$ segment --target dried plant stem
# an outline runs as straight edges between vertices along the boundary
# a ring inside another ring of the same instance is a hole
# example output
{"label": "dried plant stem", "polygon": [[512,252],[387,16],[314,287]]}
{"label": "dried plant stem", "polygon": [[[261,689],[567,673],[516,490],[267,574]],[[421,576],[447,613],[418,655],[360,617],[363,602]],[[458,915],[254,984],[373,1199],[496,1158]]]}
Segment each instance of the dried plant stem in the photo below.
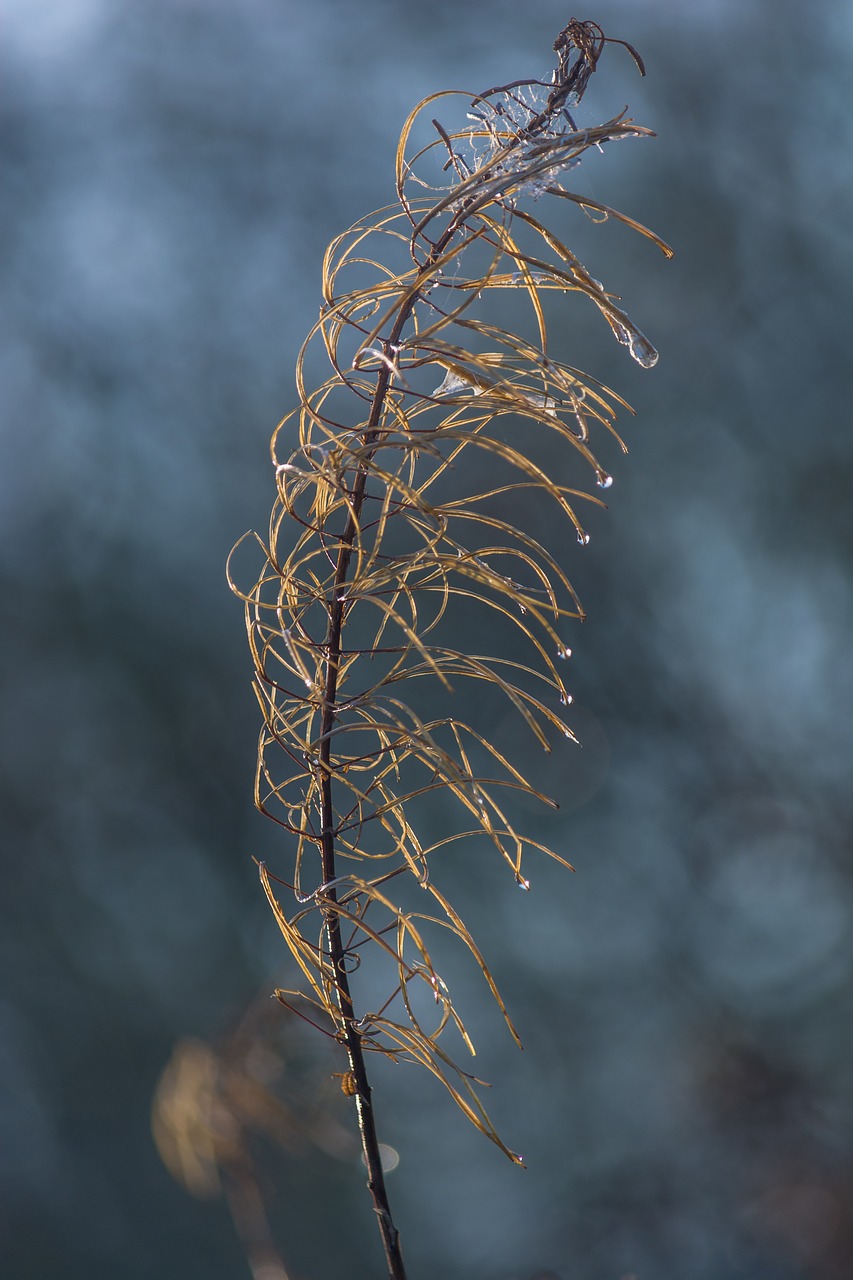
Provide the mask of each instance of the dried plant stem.
{"label": "dried plant stem", "polygon": [[[370,452],[357,471],[345,530],[340,540],[326,646],[326,673],[319,759],[322,774],[321,795],[322,863],[324,884],[328,885],[327,897],[337,903],[332,780],[334,769],[331,758],[344,613],[343,589],[346,583],[365,493],[373,447],[378,441],[378,429],[390,383],[390,368],[384,364],[379,371],[364,440]],[[363,1151],[368,1170],[368,1187],[372,1195],[391,1280],[405,1280],[405,1271],[399,1244],[399,1233],[394,1224],[387,1195],[364,1052],[358,1030],[348,978],[339,913],[332,908],[327,915],[326,926],[330,957],[339,997],[339,1006],[345,1026],[345,1044],[356,1087],[356,1103]],[[455,235],[468,207],[454,218],[432,250],[422,273],[427,279],[432,268]],[[389,355],[410,317],[419,295],[416,289],[400,310],[384,350]]]}
{"label": "dried plant stem", "polygon": [[[368,1185],[373,1201],[385,1252],[390,1280],[405,1280],[406,1274],[400,1249],[399,1234],[392,1217],[386,1189],[370,1088],[360,1036],[354,1025],[354,1012],[345,965],[339,917],[334,913],[328,918],[327,929],[332,962],[336,973],[341,1012],[346,1024],[345,1043],[356,1089],[355,1096],[363,1151],[368,1170]],[[324,838],[324,866],[329,858],[334,868],[334,853],[333,842]],[[328,789],[330,802],[331,788],[324,787],[324,792]]]}
{"label": "dried plant stem", "polygon": [[[389,1208],[366,1064],[367,1052],[424,1066],[448,1091],[467,1118],[518,1166],[524,1162],[496,1133],[476,1090],[485,1083],[458,1065],[439,1041],[447,1029],[474,1055],[474,1046],[432,955],[426,932],[454,938],[474,958],[515,1042],[521,1044],[480,947],[430,871],[457,842],[482,837],[526,890],[521,858],[532,849],[570,865],[561,855],[517,831],[500,798],[502,788],[556,807],[481,731],[438,698],[423,717],[400,691],[428,677],[448,696],[460,680],[508,701],[544,751],[551,735],[573,736],[559,708],[571,704],[557,659],[569,658],[562,624],[584,612],[550,546],[515,524],[514,495],[532,490],[557,507],[584,546],[589,540],[575,506],[601,499],[552,479],[513,422],[548,430],[592,467],[599,488],[613,483],[590,447],[590,426],[612,433],[618,395],[549,353],[544,296],[550,291],[584,294],[643,368],[658,360],[654,347],[568,248],[518,201],[550,194],[624,222],[671,256],[669,246],[635,220],[577,195],[560,182],[587,151],[619,138],[650,136],[625,115],[580,131],[571,116],[608,40],[595,22],[571,20],[554,44],[559,61],[549,80],[518,81],[472,96],[463,127],[451,131],[432,118],[437,136],[414,153],[417,123],[438,98],[454,103],[460,94],[431,95],[409,115],[396,152],[396,201],[333,239],[324,261],[322,310],[296,361],[300,405],[278,425],[271,445],[277,488],[259,577],[247,593],[228,579],[243,600],[263,723],[258,754],[255,802],[297,840],[292,877],[271,876],[259,863],[264,892],[310,991],[276,991],[283,1005],[328,1019],[350,1062],[344,1092],[356,1100],[361,1141],[390,1280],[405,1280],[399,1237]],[[452,619],[475,606],[517,638],[533,659],[461,650]],[[473,304],[492,290],[521,290],[533,307],[534,339],[479,319]],[[407,812],[435,792],[461,805],[474,828],[435,833],[424,845]],[[392,988],[369,1012],[356,1013],[349,975],[369,953]],[[321,340],[334,372],[312,393],[305,383],[305,352]],[[465,497],[444,496],[440,481],[465,452],[472,488]],[[304,853],[320,854],[321,884],[306,893]],[[413,879],[425,895],[414,909],[393,892]],[[299,446],[279,462],[286,425],[299,421]],[[283,908],[272,880],[293,892],[296,912]],[[444,378],[430,393],[423,389],[430,366]],[[289,529],[296,540],[285,555],[278,549]],[[366,670],[360,655],[381,659]],[[369,266],[378,278],[361,284]]]}
{"label": "dried plant stem", "polygon": [[[368,1171],[368,1185],[376,1212],[387,1261],[390,1280],[404,1280],[406,1275],[399,1244],[399,1233],[393,1222],[386,1189],[370,1088],[360,1034],[355,1026],[354,1008],[349,985],[339,914],[330,909],[326,922],[327,935],[341,1013],[345,1025],[344,1040],[354,1081],[359,1128],[364,1156]],[[332,828],[332,800],[331,777],[327,772],[322,787],[323,839],[322,854],[324,877],[327,881],[335,879],[335,855]],[[335,633],[334,615],[330,627],[330,645],[327,688],[334,698],[337,670],[336,649],[332,648],[333,637],[340,643],[340,622]],[[330,725],[334,718],[334,705],[327,702],[327,717]],[[335,888],[332,884],[327,894],[331,901],[337,902]],[[339,570],[345,558],[342,550]]]}
{"label": "dried plant stem", "polygon": [[[356,1018],[349,984],[339,913],[333,907],[326,913],[326,932],[344,1028],[345,1045],[356,1088],[355,1094],[360,1135],[368,1174],[368,1187],[372,1197],[387,1261],[390,1280],[405,1280],[406,1273],[400,1249],[399,1234],[392,1217],[386,1189],[371,1093],[360,1034],[355,1025]],[[337,686],[344,612],[343,589],[347,579],[358,522],[366,491],[367,469],[364,463],[357,472],[351,508],[339,547],[333,598],[330,603],[330,617],[326,648],[326,675],[319,761],[322,774],[321,791],[322,867],[329,900],[337,904],[335,847],[331,747],[336,710]],[[366,438],[370,445],[374,442],[389,381],[389,370],[384,366],[379,373]],[[394,327],[401,330],[406,316]]]}

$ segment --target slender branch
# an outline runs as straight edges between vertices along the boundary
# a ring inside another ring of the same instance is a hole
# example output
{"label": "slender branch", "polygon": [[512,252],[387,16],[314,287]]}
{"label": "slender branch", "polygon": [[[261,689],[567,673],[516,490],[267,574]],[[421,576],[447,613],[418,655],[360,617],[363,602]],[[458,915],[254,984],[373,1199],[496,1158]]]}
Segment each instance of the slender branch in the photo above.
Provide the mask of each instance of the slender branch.
{"label": "slender branch", "polygon": [[[399,1244],[399,1233],[393,1222],[386,1190],[370,1088],[360,1033],[355,1025],[354,1009],[345,962],[346,951],[341,934],[340,917],[332,906],[326,914],[326,928],[332,965],[344,1027],[345,1044],[356,1087],[355,1095],[362,1146],[368,1171],[368,1187],[372,1196],[385,1251],[390,1280],[405,1280],[406,1275]],[[326,675],[320,747],[322,848],[322,871],[328,900],[337,902],[331,749],[332,735],[337,712],[336,701],[344,610],[343,589],[347,579],[358,522],[366,491],[367,469],[363,461],[356,477],[350,514],[340,543],[326,644]],[[367,445],[374,445],[390,378],[389,370],[384,365],[379,373],[366,436]],[[398,336],[412,307],[399,316],[393,332]]]}
{"label": "slender branch", "polygon": [[[364,435],[367,451],[357,471],[347,523],[340,541],[326,643],[326,671],[319,762],[321,774],[321,847],[323,883],[328,886],[324,894],[331,903],[337,903],[335,847],[331,746],[337,711],[337,687],[344,616],[343,588],[346,584],[372,457],[378,440],[383,411],[391,379],[390,362],[381,366]],[[345,959],[347,953],[342,939],[339,915],[332,905],[326,913],[326,928],[330,955],[344,1028],[344,1041],[356,1087],[356,1103],[363,1150],[368,1170],[368,1187],[372,1195],[391,1280],[405,1280],[406,1275],[399,1244],[399,1233],[394,1224],[387,1196],[364,1052],[355,1016]],[[460,210],[431,250],[421,274],[425,279],[460,227],[469,210]],[[392,352],[420,296],[416,288],[397,314],[391,333],[384,344],[387,353]]]}

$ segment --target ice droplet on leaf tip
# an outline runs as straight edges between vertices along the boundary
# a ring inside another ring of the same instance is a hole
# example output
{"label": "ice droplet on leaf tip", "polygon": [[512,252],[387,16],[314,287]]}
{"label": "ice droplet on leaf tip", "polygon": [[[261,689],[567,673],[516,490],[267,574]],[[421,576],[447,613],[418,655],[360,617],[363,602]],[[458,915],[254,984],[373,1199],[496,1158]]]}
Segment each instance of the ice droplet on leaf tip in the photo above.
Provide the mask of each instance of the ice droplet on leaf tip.
{"label": "ice droplet on leaf tip", "polygon": [[597,481],[598,486],[604,489],[610,488],[613,483],[613,477],[609,474],[605,472],[598,472]]}
{"label": "ice droplet on leaf tip", "polygon": [[651,368],[658,362],[659,354],[655,347],[638,331],[631,335],[629,343],[629,349],[633,358],[644,368]]}
{"label": "ice droplet on leaf tip", "polygon": [[620,344],[627,346],[632,357],[644,368],[651,368],[656,364],[659,358],[659,353],[653,345],[645,336],[623,313],[619,313],[621,320],[613,316],[607,316],[615,337]]}

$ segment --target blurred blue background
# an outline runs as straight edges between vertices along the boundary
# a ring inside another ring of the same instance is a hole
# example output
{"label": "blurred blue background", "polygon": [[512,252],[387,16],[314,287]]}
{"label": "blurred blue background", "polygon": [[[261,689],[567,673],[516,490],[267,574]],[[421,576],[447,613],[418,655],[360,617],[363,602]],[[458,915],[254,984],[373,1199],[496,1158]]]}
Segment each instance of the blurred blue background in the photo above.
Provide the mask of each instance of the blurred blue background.
{"label": "blurred blue background", "polygon": [[[556,819],[530,814],[531,830],[573,860],[577,875],[531,866],[532,891],[460,885],[463,906],[506,993],[527,1050],[519,1055],[466,971],[456,981],[477,1037],[494,1120],[530,1168],[514,1170],[413,1067],[376,1072],[380,1133],[401,1157],[389,1183],[412,1276],[463,1280],[846,1280],[853,1272],[853,866],[851,859],[853,538],[850,329],[853,12],[847,3],[602,0],[586,16],[641,50],[649,75],[641,81],[625,51],[610,47],[584,107],[592,121],[623,108],[660,137],[610,148],[575,186],[651,225],[678,250],[674,263],[615,223],[594,227],[577,209],[552,211],[555,226],[662,351],[653,373],[636,367],[591,309],[567,301],[563,356],[619,390],[639,413],[620,422],[632,454],[602,453],[616,481],[585,550],[569,544],[565,562],[591,616],[571,638],[575,728],[584,745],[543,764],[543,786],[563,799]],[[0,1271],[13,1278],[248,1277],[239,1197],[196,1199],[162,1165],[151,1134],[152,1096],[178,1042],[238,1055],[244,1078],[265,1079],[284,1111],[272,1123],[269,1097],[246,1126],[253,1170],[281,1256],[294,1280],[381,1275],[378,1239],[347,1130],[353,1118],[333,1081],[298,1140],[281,1117],[311,1110],[300,1090],[344,1067],[321,1037],[281,1031],[265,993],[296,982],[250,861],[254,854],[285,871],[288,849],[250,806],[257,720],[239,605],[225,589],[224,557],[246,528],[263,529],[273,490],[266,440],[293,400],[294,353],[318,312],[321,255],[330,236],[390,198],[398,127],[415,101],[438,88],[477,89],[550,69],[552,40],[571,14],[552,0],[345,4],[340,0],[4,0],[2,43],[0,574],[5,603],[1,780],[5,834],[0,976]],[[249,1051],[232,1048],[255,997],[263,1011]]]}

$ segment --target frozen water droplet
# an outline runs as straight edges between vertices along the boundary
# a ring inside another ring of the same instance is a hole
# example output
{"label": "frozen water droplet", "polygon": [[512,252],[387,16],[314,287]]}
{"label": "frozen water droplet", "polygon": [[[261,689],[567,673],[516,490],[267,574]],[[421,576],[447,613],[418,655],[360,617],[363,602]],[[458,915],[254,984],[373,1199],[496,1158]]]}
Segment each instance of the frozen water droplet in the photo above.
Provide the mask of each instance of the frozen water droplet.
{"label": "frozen water droplet", "polygon": [[573,696],[564,691],[560,695],[560,701],[563,706],[569,706],[573,701]]}
{"label": "frozen water droplet", "polygon": [[630,353],[637,362],[644,368],[651,368],[656,364],[659,358],[659,354],[655,347],[639,331],[635,331],[631,336],[629,344]]}
{"label": "frozen water droplet", "polygon": [[530,881],[517,874],[516,883],[519,888],[525,891],[529,891],[530,887]]}
{"label": "frozen water droplet", "polygon": [[599,472],[597,478],[597,483],[599,487],[606,489],[611,487],[613,482],[613,477],[609,474],[605,472]]}
{"label": "frozen water droplet", "polygon": [[578,543],[584,546],[589,544],[590,540],[590,535],[582,530],[578,534]]}
{"label": "frozen water droplet", "polygon": [[643,368],[651,368],[658,362],[659,354],[656,349],[640,330],[633,325],[621,311],[622,324],[609,315],[609,319],[615,335],[620,344],[628,346],[631,355]]}
{"label": "frozen water droplet", "polygon": [[517,601],[519,610],[522,615],[526,614],[527,610],[525,606]]}
{"label": "frozen water droplet", "polygon": [[558,658],[563,659],[567,659],[571,657],[572,651],[570,647],[566,646],[558,648],[557,653]]}
{"label": "frozen water droplet", "polygon": [[433,390],[432,395],[437,396],[451,395],[457,393],[458,391],[468,389],[470,385],[465,379],[452,372],[451,370],[447,370],[444,378],[440,385]]}

